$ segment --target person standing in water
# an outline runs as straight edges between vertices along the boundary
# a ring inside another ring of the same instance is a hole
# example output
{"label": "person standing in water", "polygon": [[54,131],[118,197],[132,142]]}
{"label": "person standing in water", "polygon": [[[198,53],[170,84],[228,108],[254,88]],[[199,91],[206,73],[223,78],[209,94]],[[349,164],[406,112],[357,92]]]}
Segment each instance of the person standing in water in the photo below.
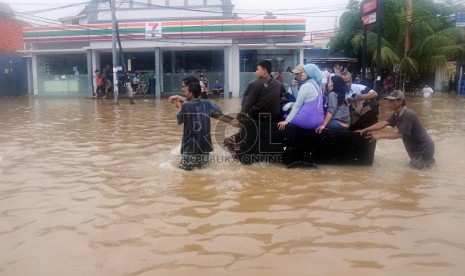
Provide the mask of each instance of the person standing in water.
{"label": "person standing in water", "polygon": [[185,98],[181,97],[171,98],[168,100],[176,102],[176,106],[178,110],[177,119],[178,124],[184,124],[181,149],[181,160],[179,166],[182,169],[189,171],[196,167],[200,168],[209,161],[209,153],[213,151],[213,146],[211,138],[211,125],[210,118],[213,115],[222,113],[221,108],[207,100],[201,99],[201,86],[199,80],[194,77],[187,77],[183,79],[181,87]]}
{"label": "person standing in water", "polygon": [[428,84],[425,84],[424,88],[422,89],[421,93],[424,99],[427,99],[431,97],[434,91],[433,90]]}
{"label": "person standing in water", "polygon": [[355,131],[361,134],[368,132],[376,131],[385,128],[386,126],[397,127],[397,131],[389,133],[381,133],[375,132],[371,133],[371,138],[374,140],[385,139],[397,139],[402,138],[404,145],[411,160],[410,164],[413,168],[420,169],[429,168],[435,164],[435,160],[434,156],[435,146],[433,141],[427,133],[415,112],[406,106],[405,101],[405,96],[403,92],[399,90],[394,90],[385,99],[389,100],[389,108],[395,112],[387,120],[381,121],[361,130]]}

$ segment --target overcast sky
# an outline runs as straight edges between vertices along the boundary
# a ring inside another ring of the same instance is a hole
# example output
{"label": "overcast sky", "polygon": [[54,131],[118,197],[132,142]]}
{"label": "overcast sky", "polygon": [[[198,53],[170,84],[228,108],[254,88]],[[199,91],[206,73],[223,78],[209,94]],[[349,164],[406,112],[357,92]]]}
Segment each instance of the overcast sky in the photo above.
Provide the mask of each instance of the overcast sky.
{"label": "overcast sky", "polygon": [[[231,0],[235,6],[234,11],[240,16],[244,18],[258,19],[263,17],[267,11],[271,12],[279,18],[307,18],[307,32],[324,31],[334,29],[336,23],[339,17],[344,11],[349,0],[330,0],[316,1],[302,0],[298,1],[294,0]],[[56,19],[72,15],[83,8],[89,1],[83,0],[0,0],[2,2],[9,4],[16,13],[18,18],[24,20],[28,17],[32,16],[36,16],[44,19],[38,24],[46,25],[47,19]],[[81,4],[72,8],[56,10],[52,12],[42,12],[29,15],[23,13],[27,11],[35,11],[57,7],[62,7],[69,4]]]}

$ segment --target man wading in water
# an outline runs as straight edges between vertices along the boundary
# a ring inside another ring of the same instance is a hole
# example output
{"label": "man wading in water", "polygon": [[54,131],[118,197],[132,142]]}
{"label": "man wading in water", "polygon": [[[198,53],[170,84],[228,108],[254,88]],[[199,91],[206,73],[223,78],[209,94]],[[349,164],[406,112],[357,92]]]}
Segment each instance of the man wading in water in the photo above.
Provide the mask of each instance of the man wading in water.
{"label": "man wading in water", "polygon": [[181,150],[182,157],[179,166],[182,169],[189,171],[196,167],[200,168],[209,161],[209,154],[213,149],[211,137],[211,126],[210,117],[215,114],[222,114],[221,108],[207,100],[200,99],[201,91],[200,81],[194,77],[187,77],[183,79],[181,88],[184,93],[185,98],[177,95],[169,98],[168,101],[175,102],[178,109],[177,120],[179,124],[184,124],[184,128],[183,132]]}
{"label": "man wading in water", "polygon": [[417,169],[422,169],[431,167],[435,163],[434,154],[435,147],[434,143],[423,127],[416,113],[405,105],[405,96],[403,92],[399,90],[395,90],[388,95],[385,99],[389,100],[389,108],[394,111],[394,112],[389,119],[379,122],[361,130],[355,131],[361,134],[378,130],[385,128],[386,126],[397,127],[397,131],[390,133],[372,133],[371,138],[375,140],[384,139],[395,139],[402,138],[404,145],[411,160],[410,165]]}

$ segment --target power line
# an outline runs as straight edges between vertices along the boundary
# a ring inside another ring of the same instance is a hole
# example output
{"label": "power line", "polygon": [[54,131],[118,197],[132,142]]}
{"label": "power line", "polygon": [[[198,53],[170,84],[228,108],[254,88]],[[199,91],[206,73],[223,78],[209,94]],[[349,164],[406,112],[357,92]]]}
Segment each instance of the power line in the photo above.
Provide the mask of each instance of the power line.
{"label": "power line", "polygon": [[[37,22],[45,23],[49,24],[53,24],[57,26],[70,26],[65,24],[57,23],[52,20],[47,18],[34,15],[32,11],[27,11],[18,15]],[[427,11],[423,11],[424,14],[419,16],[418,15],[413,17],[415,23],[420,23],[426,21],[435,19]],[[82,3],[71,4],[63,6],[46,9],[38,10],[36,11],[37,13],[55,10],[87,4],[89,2],[80,2]],[[198,11],[213,13],[221,13],[216,11],[209,11],[196,9],[192,9],[183,7],[167,7],[179,10]],[[84,25],[72,25],[77,28],[86,29],[90,30],[95,28],[87,27]],[[325,30],[306,31],[304,35],[307,35],[319,32],[324,32]],[[244,19],[251,18],[258,16],[263,16],[263,14],[253,13],[249,13],[250,16]],[[148,5],[154,7],[160,7],[167,8],[166,6],[154,5]],[[314,15],[311,17],[326,17],[321,15]],[[293,15],[297,14],[301,16],[302,12],[298,13],[293,13]],[[329,11],[334,11],[339,9],[326,10]],[[121,1],[120,5],[126,2],[125,1]],[[280,13],[283,15],[290,15],[285,13]],[[294,9],[286,9],[289,10],[296,10]],[[321,8],[327,8],[326,6]],[[134,2],[137,3],[142,3],[140,2]],[[333,16],[327,16],[330,17],[335,17]],[[286,11],[285,9],[281,11]],[[143,3],[145,5],[147,4]]]}
{"label": "power line", "polygon": [[56,7],[49,8],[40,10],[28,11],[23,12],[19,12],[19,14],[27,14],[25,15],[32,14],[47,12],[62,9],[79,6],[84,4],[88,4],[90,2],[82,2],[80,3],[72,4]]}
{"label": "power line", "polygon": [[[333,5],[331,6],[305,7],[300,9],[267,9],[259,12],[258,13],[256,9],[253,13],[249,10],[233,10],[233,13],[238,13],[251,16],[261,16],[265,15],[266,11],[270,11],[278,15],[284,15],[291,16],[295,15],[304,17],[310,14],[318,14],[330,12],[341,11],[347,10],[339,5]],[[169,6],[144,3],[144,2],[133,1],[132,3],[143,5],[145,7],[169,9],[176,10],[191,11],[214,14],[223,14],[223,11],[215,11],[204,9],[191,8],[182,6]],[[90,2],[80,2],[82,3],[77,3],[54,7],[45,9],[25,11],[26,12],[16,12],[19,14],[30,14],[41,13],[56,10],[88,4]],[[128,0],[120,1],[120,6],[124,4]],[[102,9],[98,9],[96,10],[88,10],[94,12]],[[285,12],[288,11],[294,11],[298,10],[298,12]],[[328,15],[328,17],[333,17],[336,15]],[[107,1],[103,1],[99,4],[103,4]],[[319,15],[317,17],[323,17],[325,16]],[[327,9],[325,10],[318,10],[320,9]],[[34,5],[38,5],[35,2]]]}
{"label": "power line", "polygon": [[[307,19],[316,18],[334,17],[334,15],[321,15],[321,13],[339,11],[346,10],[340,8],[340,5],[324,5],[326,6],[310,7],[303,8],[304,10],[299,9],[301,12],[285,13],[287,11],[295,11],[295,8],[289,9],[280,9],[276,15],[301,17],[308,16],[308,14],[314,14]],[[17,16],[26,15],[30,17],[24,16],[23,17],[30,21],[31,19],[36,24],[45,25],[42,23],[53,24],[59,26],[66,26],[65,24],[57,23],[58,20],[55,20],[44,17],[40,17],[34,14],[73,7],[90,3],[88,2],[80,2],[82,3],[69,4],[62,6],[38,10],[18,13]],[[201,9],[195,9],[187,7],[179,7],[167,6],[151,4],[135,1],[132,2],[147,7],[156,7],[166,9],[166,8],[171,9],[189,11],[196,11],[204,13],[217,14],[224,15],[223,11],[216,11]],[[255,9],[255,12],[241,12],[241,15],[249,15],[240,19],[248,19],[265,15],[262,13],[257,13]],[[90,10],[87,6],[87,12],[103,11],[101,9]],[[98,4],[104,4],[108,1],[103,0]],[[126,2],[126,0],[120,1],[120,6]],[[305,11],[305,9],[314,9],[311,11]],[[85,29],[82,25],[78,28]],[[232,12],[237,14],[236,9]],[[324,9],[323,11],[319,11],[318,9]],[[307,35],[312,32],[306,32]]]}

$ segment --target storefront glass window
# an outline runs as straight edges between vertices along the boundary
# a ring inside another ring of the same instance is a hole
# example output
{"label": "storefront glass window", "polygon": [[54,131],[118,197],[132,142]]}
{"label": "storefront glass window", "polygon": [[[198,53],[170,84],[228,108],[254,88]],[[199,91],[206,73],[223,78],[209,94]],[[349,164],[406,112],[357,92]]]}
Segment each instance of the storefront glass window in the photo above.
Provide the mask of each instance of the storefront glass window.
{"label": "storefront glass window", "polygon": [[202,75],[206,75],[210,84],[213,84],[217,80],[224,84],[224,50],[214,50],[212,51],[167,51],[163,53],[163,91],[168,93],[179,92],[182,79],[187,76],[193,76],[198,78]]}
{"label": "storefront glass window", "polygon": [[63,54],[59,55],[46,55],[37,57],[38,67],[38,79],[39,95],[61,95],[65,96],[82,95],[86,95],[88,88],[88,80],[87,59],[86,54]]}
{"label": "storefront glass window", "polygon": [[272,64],[272,75],[276,75],[278,73],[282,73],[283,81],[288,84],[292,82],[293,76],[292,72],[288,72],[291,70],[299,63],[299,51],[292,49],[274,49],[272,50],[241,50],[240,53],[240,95],[242,96],[248,84],[256,78],[254,73],[256,70],[256,65],[259,60],[270,60]]}

